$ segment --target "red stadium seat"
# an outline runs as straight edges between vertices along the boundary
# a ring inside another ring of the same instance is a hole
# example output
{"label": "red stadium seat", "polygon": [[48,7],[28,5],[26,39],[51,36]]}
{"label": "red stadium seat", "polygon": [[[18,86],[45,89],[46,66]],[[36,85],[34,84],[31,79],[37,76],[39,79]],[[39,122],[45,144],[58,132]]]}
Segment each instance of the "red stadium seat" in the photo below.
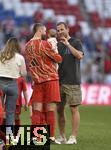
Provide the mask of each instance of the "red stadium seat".
{"label": "red stadium seat", "polygon": [[93,24],[97,27],[101,26],[101,19],[98,13],[96,12],[91,12],[93,13],[89,13],[90,17],[91,20]]}
{"label": "red stadium seat", "polygon": [[56,15],[72,15],[76,16],[78,20],[84,20],[84,19],[80,11],[80,9],[78,4],[74,5],[70,5],[68,2],[68,0],[20,0],[23,2],[30,2],[28,1],[33,2],[38,2],[42,3],[44,9],[53,9]]}
{"label": "red stadium seat", "polygon": [[108,18],[104,20],[104,26],[107,27],[111,27],[111,18]]}

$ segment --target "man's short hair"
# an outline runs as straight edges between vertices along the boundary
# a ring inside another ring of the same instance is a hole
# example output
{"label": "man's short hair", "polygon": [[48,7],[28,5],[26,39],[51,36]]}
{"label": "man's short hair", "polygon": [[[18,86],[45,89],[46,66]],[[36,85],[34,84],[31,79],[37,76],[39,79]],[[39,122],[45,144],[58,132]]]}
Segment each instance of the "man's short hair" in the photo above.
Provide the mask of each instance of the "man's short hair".
{"label": "man's short hair", "polygon": [[62,25],[66,26],[64,27],[67,28],[68,28],[68,26],[66,22],[59,22],[58,21],[57,26]]}
{"label": "man's short hair", "polygon": [[33,26],[33,34],[35,34],[38,30],[39,28],[45,26],[43,24],[39,23],[35,23]]}

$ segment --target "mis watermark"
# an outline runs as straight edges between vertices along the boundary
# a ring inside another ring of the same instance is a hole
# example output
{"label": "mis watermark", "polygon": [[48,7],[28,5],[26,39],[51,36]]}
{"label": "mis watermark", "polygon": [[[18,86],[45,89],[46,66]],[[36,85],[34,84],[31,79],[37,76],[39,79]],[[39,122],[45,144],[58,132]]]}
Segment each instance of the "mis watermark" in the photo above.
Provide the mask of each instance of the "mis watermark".
{"label": "mis watermark", "polygon": [[0,129],[1,127],[1,132],[4,134],[6,138],[5,149],[10,150],[18,150],[23,148],[24,150],[27,149],[34,150],[38,149],[42,150],[46,149],[44,150],[50,150],[49,133],[49,126],[44,126],[40,125],[42,126],[32,125],[33,126],[27,125],[23,125],[19,126],[15,125],[16,126],[1,126]]}

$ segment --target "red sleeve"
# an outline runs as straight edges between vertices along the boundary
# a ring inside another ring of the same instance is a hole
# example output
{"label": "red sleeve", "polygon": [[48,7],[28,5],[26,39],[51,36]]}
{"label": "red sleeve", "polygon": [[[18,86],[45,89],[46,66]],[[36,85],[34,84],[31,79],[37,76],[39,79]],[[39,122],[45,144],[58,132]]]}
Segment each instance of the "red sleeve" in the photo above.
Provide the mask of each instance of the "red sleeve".
{"label": "red sleeve", "polygon": [[55,61],[56,63],[60,63],[62,61],[62,57],[52,49],[52,45],[48,42],[44,42],[44,45],[42,46],[46,47],[44,49],[44,53],[49,57]]}

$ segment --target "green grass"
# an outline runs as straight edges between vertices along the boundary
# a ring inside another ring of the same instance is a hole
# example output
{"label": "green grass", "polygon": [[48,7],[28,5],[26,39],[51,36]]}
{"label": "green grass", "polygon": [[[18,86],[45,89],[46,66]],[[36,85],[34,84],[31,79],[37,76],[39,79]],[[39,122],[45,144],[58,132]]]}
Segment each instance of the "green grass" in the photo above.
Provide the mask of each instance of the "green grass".
{"label": "green grass", "polygon": [[[110,150],[111,148],[111,107],[107,106],[80,106],[79,110],[80,110],[81,119],[80,126],[77,139],[78,143],[77,145],[51,145],[51,150],[59,150],[57,149],[64,150]],[[68,107],[66,107],[66,118],[67,122],[66,127],[66,136],[69,137],[71,133],[71,116],[70,111]],[[23,112],[21,116],[22,123],[25,124],[30,124],[29,117],[29,112]],[[58,129],[56,129],[56,133],[58,136]]]}

